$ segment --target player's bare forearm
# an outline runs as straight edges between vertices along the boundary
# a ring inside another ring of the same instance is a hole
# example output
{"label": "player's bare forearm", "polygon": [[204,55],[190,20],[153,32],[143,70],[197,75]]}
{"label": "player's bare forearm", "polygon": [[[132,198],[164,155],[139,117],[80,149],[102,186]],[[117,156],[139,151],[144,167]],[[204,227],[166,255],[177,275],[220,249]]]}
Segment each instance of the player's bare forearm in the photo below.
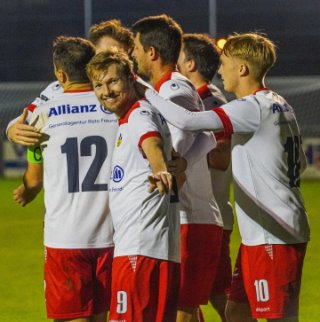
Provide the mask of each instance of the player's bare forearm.
{"label": "player's bare forearm", "polygon": [[14,198],[17,202],[23,206],[34,200],[37,195],[41,190],[43,185],[43,165],[36,163],[31,163],[29,162],[23,178],[23,184],[18,187],[14,192]]}
{"label": "player's bare forearm", "polygon": [[148,178],[150,182],[150,190],[151,192],[157,187],[161,195],[170,193],[172,186],[172,175],[168,171],[168,169],[161,138],[155,137],[151,137],[146,139],[142,143],[142,148],[150,164],[151,168],[154,174]]}

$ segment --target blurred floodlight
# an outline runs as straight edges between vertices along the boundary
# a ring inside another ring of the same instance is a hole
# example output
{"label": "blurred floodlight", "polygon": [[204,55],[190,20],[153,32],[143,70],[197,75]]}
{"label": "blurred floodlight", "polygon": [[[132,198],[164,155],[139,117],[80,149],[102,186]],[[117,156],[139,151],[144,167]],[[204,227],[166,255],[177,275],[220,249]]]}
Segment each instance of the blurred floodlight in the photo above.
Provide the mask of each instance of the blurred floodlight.
{"label": "blurred floodlight", "polygon": [[224,38],[219,38],[216,42],[217,47],[221,50],[222,50],[227,40]]}

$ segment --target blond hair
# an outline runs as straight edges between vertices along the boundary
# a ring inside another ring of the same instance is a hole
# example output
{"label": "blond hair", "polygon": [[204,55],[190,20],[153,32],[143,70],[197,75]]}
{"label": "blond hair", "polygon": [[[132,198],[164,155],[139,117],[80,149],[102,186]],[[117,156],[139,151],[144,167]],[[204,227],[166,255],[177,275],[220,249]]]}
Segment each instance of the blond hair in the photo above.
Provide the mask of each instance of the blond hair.
{"label": "blond hair", "polygon": [[99,79],[103,74],[107,73],[108,69],[111,65],[116,65],[121,75],[127,78],[134,78],[133,67],[133,63],[129,58],[127,54],[114,48],[112,48],[107,51],[105,51],[95,55],[86,66],[86,71],[89,78],[92,81]]}
{"label": "blond hair", "polygon": [[274,43],[269,39],[261,34],[255,33],[245,33],[241,34],[235,33],[228,37],[227,41],[223,48],[222,53],[227,56],[235,57],[245,61],[252,67],[251,72],[253,76],[257,79],[262,79],[274,64],[276,60],[276,47]]}

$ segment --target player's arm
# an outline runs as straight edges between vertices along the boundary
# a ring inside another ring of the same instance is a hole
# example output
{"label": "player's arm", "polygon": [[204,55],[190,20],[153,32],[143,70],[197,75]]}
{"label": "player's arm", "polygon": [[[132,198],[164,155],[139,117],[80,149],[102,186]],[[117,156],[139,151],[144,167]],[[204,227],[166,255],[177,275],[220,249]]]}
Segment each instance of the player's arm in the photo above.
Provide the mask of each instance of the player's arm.
{"label": "player's arm", "polygon": [[30,117],[31,111],[30,113],[26,107],[20,116],[9,123],[7,127],[7,136],[9,140],[17,144],[27,146],[31,146],[38,143],[41,137],[41,135],[37,130],[32,124],[26,124],[26,120]]}
{"label": "player's arm", "polygon": [[198,133],[191,147],[187,152],[184,157],[187,161],[188,167],[193,165],[208,154],[208,152],[215,148],[217,144],[214,134],[211,132],[202,132]]}
{"label": "player's arm", "polygon": [[150,189],[151,192],[157,187],[161,195],[170,193],[172,186],[172,176],[168,170],[166,158],[164,153],[162,139],[157,136],[153,136],[151,137],[145,138],[141,144],[141,147],[144,153],[148,160],[153,173],[154,174],[148,178],[151,184]]}
{"label": "player's arm", "polygon": [[226,138],[217,141],[217,147],[212,150],[208,153],[208,164],[210,168],[217,169],[223,171],[227,170],[229,166],[231,159],[231,140]]}
{"label": "player's arm", "polygon": [[196,131],[203,130],[207,130],[220,131],[224,129],[223,124],[217,114],[211,111],[195,112],[190,111],[172,102],[161,97],[158,93],[151,89],[147,89],[145,93],[147,100],[156,108],[157,108],[169,123],[182,130]]}
{"label": "player's arm", "polygon": [[35,198],[41,190],[43,186],[43,167],[41,151],[39,147],[28,148],[28,161],[27,168],[24,174],[23,179],[23,184],[19,186],[14,190],[13,195],[14,200],[22,206],[24,206],[34,200]]}

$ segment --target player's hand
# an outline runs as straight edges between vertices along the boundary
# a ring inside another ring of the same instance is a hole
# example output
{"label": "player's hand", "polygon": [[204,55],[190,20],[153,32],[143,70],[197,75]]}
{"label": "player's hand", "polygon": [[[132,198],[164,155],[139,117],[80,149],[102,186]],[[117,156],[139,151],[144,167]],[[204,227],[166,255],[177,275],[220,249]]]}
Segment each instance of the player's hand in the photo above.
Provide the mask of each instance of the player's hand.
{"label": "player's hand", "polygon": [[13,199],[19,204],[23,207],[29,203],[33,200],[34,200],[37,194],[27,190],[24,185],[25,184],[22,184],[16,188],[13,192]]}
{"label": "player's hand", "polygon": [[22,184],[16,188],[13,192],[13,199],[23,207],[27,204],[26,193],[26,192],[24,184]]}
{"label": "player's hand", "polygon": [[161,195],[168,194],[171,192],[172,188],[172,183],[173,179],[171,173],[170,173],[166,171],[161,171],[157,173],[152,175],[147,176],[150,183],[149,190],[150,193],[154,191],[157,187]]}
{"label": "player's hand", "polygon": [[26,119],[28,114],[28,112],[27,108],[25,108],[19,119],[8,128],[8,136],[10,140],[17,144],[23,145],[26,146],[31,146],[36,144],[40,142],[40,137],[41,139],[42,134],[38,132],[36,128],[32,125],[25,124]]}
{"label": "player's hand", "polygon": [[172,154],[172,160],[168,161],[168,168],[169,172],[175,175],[183,173],[186,170],[187,166],[187,161],[177,152],[173,150],[171,154]]}

